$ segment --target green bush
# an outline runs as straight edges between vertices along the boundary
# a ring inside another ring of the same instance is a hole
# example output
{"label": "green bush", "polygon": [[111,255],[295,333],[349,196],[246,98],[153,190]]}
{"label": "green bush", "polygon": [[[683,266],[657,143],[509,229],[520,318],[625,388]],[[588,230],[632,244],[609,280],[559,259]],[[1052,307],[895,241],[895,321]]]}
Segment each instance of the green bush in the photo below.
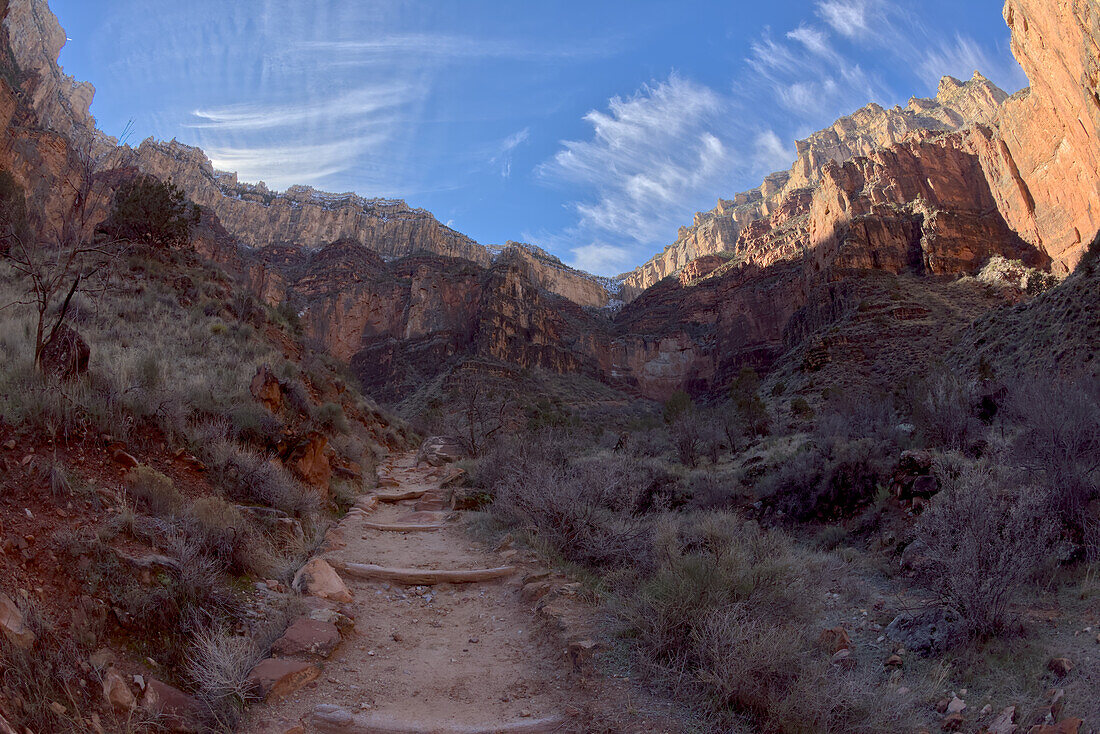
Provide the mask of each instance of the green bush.
{"label": "green bush", "polygon": [[182,495],[175,487],[171,479],[165,475],[147,466],[138,466],[133,468],[127,473],[126,480],[131,496],[145,504],[151,514],[160,517],[176,515],[182,511],[184,503],[184,499]]}
{"label": "green bush", "polygon": [[171,182],[163,182],[153,176],[139,175],[122,185],[116,193],[112,210],[102,226],[103,230],[113,237],[131,242],[176,247],[186,244],[189,240],[192,228],[199,220],[200,212],[197,206],[188,201],[182,190]]}

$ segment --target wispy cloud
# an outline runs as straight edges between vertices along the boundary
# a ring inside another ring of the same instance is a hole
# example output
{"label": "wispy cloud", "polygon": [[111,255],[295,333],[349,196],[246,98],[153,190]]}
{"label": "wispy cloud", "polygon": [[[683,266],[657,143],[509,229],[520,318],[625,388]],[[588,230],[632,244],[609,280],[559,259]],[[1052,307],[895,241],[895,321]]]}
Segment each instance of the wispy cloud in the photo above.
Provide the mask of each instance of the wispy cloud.
{"label": "wispy cloud", "polygon": [[824,0],[817,5],[817,14],[835,31],[846,37],[854,38],[867,34],[870,30],[869,22],[871,14],[877,9],[878,3],[873,0]]}
{"label": "wispy cloud", "polygon": [[386,140],[385,136],[376,135],[357,137],[324,144],[296,145],[259,145],[241,148],[212,146],[205,150],[216,169],[237,172],[241,180],[252,181],[263,181],[272,188],[281,190],[295,184],[315,184],[328,177],[344,171],[354,165],[361,165],[360,157],[379,147]]}
{"label": "wispy cloud", "polygon": [[623,245],[609,246],[602,241],[607,236],[631,241],[633,250],[658,240],[681,220],[702,193],[718,190],[733,161],[731,149],[711,131],[720,127],[718,117],[726,103],[720,95],[707,87],[673,74],[665,81],[644,85],[632,98],[612,97],[606,111],[592,110],[583,117],[592,127],[591,139],[562,141],[560,151],[537,169],[543,179],[573,184],[589,195],[570,204],[578,217],[573,240],[586,242],[573,249],[574,263],[583,260],[603,275],[622,262]]}
{"label": "wispy cloud", "polygon": [[1012,92],[1027,85],[1028,81],[1019,65],[999,55],[995,55],[972,38],[956,33],[953,39],[942,40],[935,44],[928,46],[918,68],[922,77],[930,83],[935,83],[946,74],[967,80],[975,71],[979,71],[988,77],[1008,87],[1007,91]]}
{"label": "wispy cloud", "polygon": [[617,52],[617,45],[614,39],[602,39],[597,43],[576,42],[565,45],[554,45],[453,35],[422,33],[384,35],[364,40],[333,40],[305,41],[295,44],[295,50],[338,55],[346,63],[356,63],[369,58],[391,59],[395,56],[413,56],[418,58],[453,59],[562,59],[595,58],[611,55]]}
{"label": "wispy cloud", "polygon": [[502,141],[498,148],[498,152],[490,159],[490,164],[495,166],[500,165],[500,173],[502,178],[510,178],[512,167],[512,159],[513,151],[528,140],[530,135],[530,131],[529,126],[509,136]]}
{"label": "wispy cloud", "polygon": [[292,127],[324,121],[335,121],[350,118],[361,118],[401,107],[424,94],[425,90],[406,83],[390,83],[384,85],[364,87],[336,95],[330,98],[306,103],[266,104],[248,103],[210,109],[196,109],[192,114],[199,121],[188,124],[192,128],[226,131],[253,131],[284,127]]}

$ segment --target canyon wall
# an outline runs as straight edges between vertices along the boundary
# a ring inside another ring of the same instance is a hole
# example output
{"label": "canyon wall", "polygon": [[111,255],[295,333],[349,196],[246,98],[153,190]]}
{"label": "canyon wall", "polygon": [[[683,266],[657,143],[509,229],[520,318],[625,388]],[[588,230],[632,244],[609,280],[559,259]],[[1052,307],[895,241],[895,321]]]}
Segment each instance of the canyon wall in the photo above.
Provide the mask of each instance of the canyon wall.
{"label": "canyon wall", "polygon": [[836,121],[832,126],[796,143],[798,157],[789,171],[772,174],[756,189],[736,195],[732,200],[720,200],[713,211],[696,214],[692,227],[681,227],[676,242],[635,270],[623,276],[622,299],[630,300],[661,279],[675,273],[690,261],[703,255],[736,251],[742,233],[755,222],[771,217],[792,192],[812,188],[820,181],[824,167],[831,162],[844,162],[896,143],[917,131],[954,131],[975,123],[990,123],[1008,95],[978,73],[965,84],[948,76],[941,80],[936,99],[913,98],[905,108],[886,109],[874,103]]}

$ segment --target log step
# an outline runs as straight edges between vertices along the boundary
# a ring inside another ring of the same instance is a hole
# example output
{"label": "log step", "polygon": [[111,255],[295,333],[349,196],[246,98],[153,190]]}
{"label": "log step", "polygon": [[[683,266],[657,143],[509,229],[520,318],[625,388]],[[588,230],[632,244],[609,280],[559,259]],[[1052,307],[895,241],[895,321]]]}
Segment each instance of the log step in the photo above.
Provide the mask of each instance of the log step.
{"label": "log step", "polygon": [[377,494],[373,495],[379,502],[394,503],[406,500],[420,499],[427,491],[420,488],[420,490],[408,490],[404,492],[396,493]]}
{"label": "log step", "polygon": [[326,734],[546,734],[560,730],[564,725],[564,719],[559,716],[536,719],[525,719],[505,723],[485,725],[435,724],[399,721],[375,714],[369,715],[356,715],[341,707],[329,704],[321,704],[314,709],[310,722],[317,730]]}
{"label": "log step", "polygon": [[440,530],[446,527],[445,523],[433,524],[399,523],[384,524],[386,523],[363,522],[363,528],[380,531],[405,532],[427,532]]}
{"label": "log step", "polygon": [[371,564],[344,563],[339,566],[344,573],[358,578],[380,580],[409,585],[432,585],[442,583],[472,583],[496,580],[515,574],[516,568],[511,566],[483,569],[456,570],[414,569],[384,567]]}

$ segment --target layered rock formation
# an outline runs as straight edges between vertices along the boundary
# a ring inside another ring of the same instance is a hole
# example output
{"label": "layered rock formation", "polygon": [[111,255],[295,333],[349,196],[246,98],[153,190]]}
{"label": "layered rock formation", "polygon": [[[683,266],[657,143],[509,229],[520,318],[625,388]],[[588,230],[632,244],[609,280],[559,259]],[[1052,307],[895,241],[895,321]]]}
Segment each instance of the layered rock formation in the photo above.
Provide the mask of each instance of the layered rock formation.
{"label": "layered rock formation", "polygon": [[1012,32],[1012,50],[1031,82],[1031,88],[1005,102],[992,129],[984,132],[974,143],[980,146],[988,177],[1006,220],[1026,241],[1045,250],[1061,273],[1072,269],[1100,226],[1100,7],[1091,0],[1007,0],[1003,14]]}
{"label": "layered rock formation", "polygon": [[681,228],[676,242],[635,270],[623,276],[623,298],[628,301],[661,279],[673,274],[693,259],[703,255],[737,250],[740,237],[752,223],[772,217],[792,193],[813,187],[820,181],[825,166],[832,162],[842,163],[898,142],[917,131],[955,131],[972,124],[992,122],[1007,95],[977,72],[972,80],[964,83],[950,77],[942,79],[936,99],[912,98],[906,108],[885,109],[873,102],[850,116],[840,118],[832,126],[796,143],[798,158],[789,171],[770,174],[759,188],[736,195],[732,200],[720,200],[713,211],[696,214],[692,227]]}

